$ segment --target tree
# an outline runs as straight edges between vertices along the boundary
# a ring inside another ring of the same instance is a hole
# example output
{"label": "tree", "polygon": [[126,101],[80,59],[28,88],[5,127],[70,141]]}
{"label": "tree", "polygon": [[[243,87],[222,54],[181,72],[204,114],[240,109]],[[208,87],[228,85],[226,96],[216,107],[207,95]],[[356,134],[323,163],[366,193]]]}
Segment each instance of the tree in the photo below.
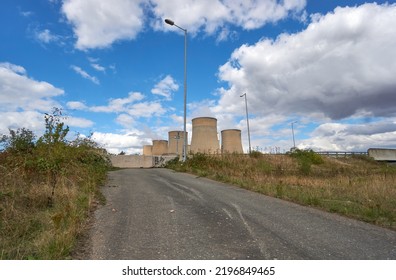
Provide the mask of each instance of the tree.
{"label": "tree", "polygon": [[66,143],[66,137],[69,131],[69,127],[67,126],[65,127],[63,122],[61,122],[62,113],[61,109],[57,108],[53,108],[53,110],[52,114],[49,114],[45,113],[45,122],[46,130],[43,136],[38,141],[50,145],[60,143]]}
{"label": "tree", "polygon": [[23,128],[15,130],[9,129],[9,135],[3,135],[0,140],[0,142],[3,147],[3,149],[9,152],[16,153],[28,153],[32,151],[32,150],[35,146],[35,140],[36,136],[34,134],[31,130],[24,128]]}

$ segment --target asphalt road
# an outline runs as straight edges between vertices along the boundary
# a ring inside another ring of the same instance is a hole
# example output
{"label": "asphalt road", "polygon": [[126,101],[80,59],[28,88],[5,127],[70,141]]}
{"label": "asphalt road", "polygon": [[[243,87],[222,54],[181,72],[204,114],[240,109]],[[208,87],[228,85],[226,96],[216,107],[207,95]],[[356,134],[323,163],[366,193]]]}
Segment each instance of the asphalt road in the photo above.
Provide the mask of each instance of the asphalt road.
{"label": "asphalt road", "polygon": [[108,203],[96,210],[94,222],[90,235],[88,259],[250,259],[396,259],[396,232],[314,209],[298,205],[206,179],[165,169],[127,169],[110,172],[107,185],[102,189]]}

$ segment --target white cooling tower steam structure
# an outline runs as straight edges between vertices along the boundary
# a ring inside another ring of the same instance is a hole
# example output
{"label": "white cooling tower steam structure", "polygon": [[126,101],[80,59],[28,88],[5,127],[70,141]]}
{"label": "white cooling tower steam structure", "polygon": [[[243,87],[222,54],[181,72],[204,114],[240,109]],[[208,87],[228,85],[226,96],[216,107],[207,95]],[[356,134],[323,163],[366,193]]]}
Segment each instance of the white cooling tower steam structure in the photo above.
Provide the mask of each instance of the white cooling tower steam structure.
{"label": "white cooling tower steam structure", "polygon": [[153,146],[151,145],[144,145],[143,148],[143,155],[146,156],[151,156],[152,154],[152,150]]}
{"label": "white cooling tower steam structure", "polygon": [[[184,136],[184,132],[182,131],[169,131],[168,134],[168,153],[173,155],[173,154],[177,155],[182,156],[183,152]],[[188,133],[186,132],[187,140],[188,138]]]}
{"label": "white cooling tower steam structure", "polygon": [[217,133],[217,119],[209,117],[200,117],[192,119],[192,129],[191,152],[194,153],[199,153],[214,154],[219,152],[219,143]]}
{"label": "white cooling tower steam structure", "polygon": [[152,155],[155,156],[159,156],[164,155],[168,153],[168,141],[166,140],[153,140]]}
{"label": "white cooling tower steam structure", "polygon": [[237,129],[228,129],[226,130],[222,130],[221,133],[222,149],[222,153],[235,153],[242,154],[243,152],[242,144],[241,139],[241,130]]}

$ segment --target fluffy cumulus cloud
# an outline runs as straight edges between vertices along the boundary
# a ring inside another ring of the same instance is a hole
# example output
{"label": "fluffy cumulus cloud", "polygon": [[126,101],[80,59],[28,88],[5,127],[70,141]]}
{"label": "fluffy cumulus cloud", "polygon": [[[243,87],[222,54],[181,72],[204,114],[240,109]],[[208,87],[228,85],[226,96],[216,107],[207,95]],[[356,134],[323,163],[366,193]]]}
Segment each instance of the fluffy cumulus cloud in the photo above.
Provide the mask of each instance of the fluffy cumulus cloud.
{"label": "fluffy cumulus cloud", "polygon": [[73,110],[83,110],[87,109],[87,107],[83,102],[77,101],[69,101],[71,102],[67,102],[66,105],[67,108]]}
{"label": "fluffy cumulus cloud", "polygon": [[[54,107],[61,108],[61,104],[56,99],[64,94],[64,90],[56,87],[45,81],[38,81],[28,76],[25,67],[6,62],[0,64],[0,134],[7,134],[9,129],[28,128],[39,136],[44,130],[44,112],[50,112]],[[93,125],[92,121],[82,118],[77,118],[71,116],[65,119],[65,123],[70,126],[87,128]],[[68,107],[73,108],[81,108],[82,104],[69,102]]]}
{"label": "fluffy cumulus cloud", "polygon": [[364,151],[371,147],[383,148],[394,147],[394,143],[396,142],[396,119],[391,120],[380,120],[366,124],[355,124],[327,123],[319,126],[313,131],[310,138],[303,141],[300,145],[301,148],[310,148],[314,147],[318,150],[349,151]]}
{"label": "fluffy cumulus cloud", "polygon": [[92,139],[109,152],[114,154],[118,154],[122,151],[128,154],[142,153],[142,148],[143,144],[142,143],[148,139],[142,138],[141,132],[134,131],[132,132],[128,132],[124,134],[111,133],[107,133],[93,132]]}
{"label": "fluffy cumulus cloud", "polygon": [[62,12],[73,26],[74,32],[77,37],[76,47],[82,50],[92,48],[100,48],[107,47],[117,40],[126,39],[134,39],[143,26],[143,9],[141,5],[143,1],[127,0],[98,1],[96,0],[63,0]]}
{"label": "fluffy cumulus cloud", "polygon": [[157,29],[163,29],[163,19],[167,17],[178,20],[177,24],[187,29],[192,33],[196,33],[201,30],[211,35],[226,25],[232,24],[247,30],[259,28],[269,22],[275,22],[285,18],[291,13],[298,13],[302,11],[306,4],[306,0],[289,1],[265,0],[260,1],[252,0],[177,0],[169,1],[153,0],[152,3],[154,13],[158,18],[154,25]]}
{"label": "fluffy cumulus cloud", "polygon": [[154,86],[155,87],[151,90],[152,94],[159,95],[165,97],[166,100],[171,100],[172,94],[174,92],[178,90],[179,88],[179,86],[170,75],[167,75],[167,76]]}
{"label": "fluffy cumulus cloud", "polygon": [[94,106],[89,108],[89,110],[95,112],[116,113],[121,113],[125,112],[137,101],[144,99],[144,95],[139,92],[130,92],[126,98],[118,98],[109,100],[108,104],[105,106]]}
{"label": "fluffy cumulus cloud", "polygon": [[396,18],[396,5],[378,5],[374,3],[351,8],[336,8],[334,12],[326,15],[315,15],[306,30],[296,34],[282,34],[275,40],[264,39],[253,45],[244,45],[234,51],[229,61],[219,68],[219,77],[230,86],[226,89],[220,89],[221,97],[218,110],[236,111],[234,104],[239,103],[239,94],[247,90],[252,111],[257,114],[279,113],[283,114],[320,115],[336,120],[356,115],[389,116],[395,114],[396,105],[393,101],[396,88],[396,61],[391,58],[396,56]]}
{"label": "fluffy cumulus cloud", "polygon": [[[259,28],[269,22],[274,22],[286,18],[289,14],[302,13],[307,0],[263,0],[259,1],[253,0],[172,0],[168,1],[158,0],[119,0],[107,1],[87,0],[63,0],[62,11],[68,21],[73,27],[77,40],[75,47],[82,50],[107,47],[119,40],[132,40],[142,31],[144,25],[153,27],[157,30],[170,30],[164,27],[164,17],[178,19],[177,23],[187,29],[193,34],[201,31],[211,35],[218,34],[218,41],[224,41],[227,36],[236,36],[226,27],[230,25],[237,26],[247,30]],[[44,40],[49,39],[47,32],[42,34]]]}
{"label": "fluffy cumulus cloud", "polygon": [[31,111],[13,112],[15,111],[9,112],[5,112],[0,110],[0,134],[8,134],[10,129],[26,128],[33,131],[37,134],[44,131],[44,121],[43,114],[39,112],[35,111]]}
{"label": "fluffy cumulus cloud", "polygon": [[17,110],[29,111],[33,110],[46,111],[53,107],[59,107],[59,103],[55,101],[54,97],[64,94],[64,91],[44,81],[37,81],[27,76],[26,70],[21,66],[8,63],[0,63],[0,111],[19,111]]}

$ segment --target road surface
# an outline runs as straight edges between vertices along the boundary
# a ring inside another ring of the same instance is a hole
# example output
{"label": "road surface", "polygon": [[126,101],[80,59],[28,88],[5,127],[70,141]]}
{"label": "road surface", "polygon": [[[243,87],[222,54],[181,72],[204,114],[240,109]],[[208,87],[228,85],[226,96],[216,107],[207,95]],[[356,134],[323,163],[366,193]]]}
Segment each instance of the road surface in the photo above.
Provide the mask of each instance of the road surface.
{"label": "road surface", "polygon": [[126,169],[110,172],[107,184],[102,190],[108,202],[95,212],[94,223],[90,232],[88,253],[86,259],[207,259],[372,259],[396,259],[396,232],[315,209],[298,205],[206,179],[165,169]]}

